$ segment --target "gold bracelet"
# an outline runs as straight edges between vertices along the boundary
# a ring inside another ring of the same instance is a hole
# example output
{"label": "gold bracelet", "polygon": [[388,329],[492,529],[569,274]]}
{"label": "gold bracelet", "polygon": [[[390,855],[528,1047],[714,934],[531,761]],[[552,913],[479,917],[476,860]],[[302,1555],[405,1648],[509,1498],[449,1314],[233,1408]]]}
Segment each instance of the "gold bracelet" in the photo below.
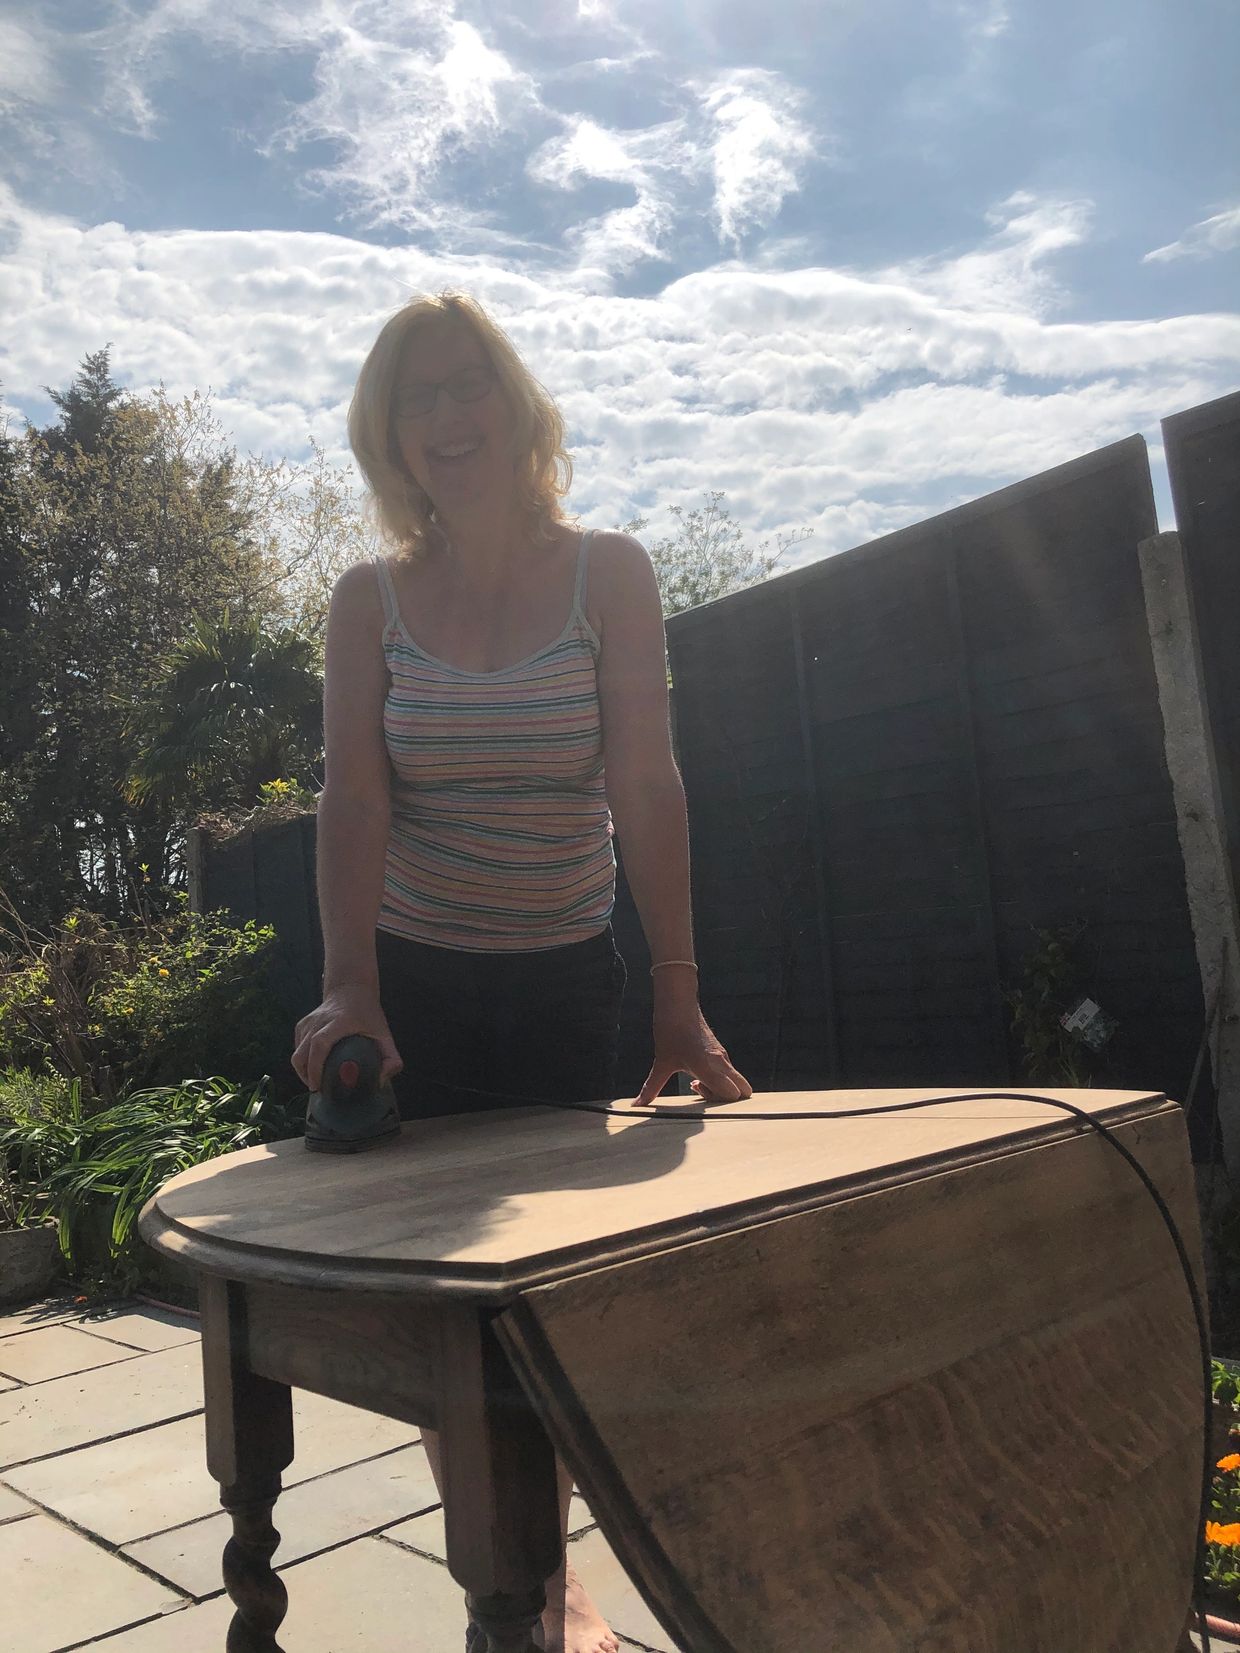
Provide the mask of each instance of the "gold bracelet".
{"label": "gold bracelet", "polygon": [[697,972],[698,966],[694,961],[686,960],[669,960],[654,964],[650,967],[651,975],[656,970],[671,966],[683,966],[692,968]]}

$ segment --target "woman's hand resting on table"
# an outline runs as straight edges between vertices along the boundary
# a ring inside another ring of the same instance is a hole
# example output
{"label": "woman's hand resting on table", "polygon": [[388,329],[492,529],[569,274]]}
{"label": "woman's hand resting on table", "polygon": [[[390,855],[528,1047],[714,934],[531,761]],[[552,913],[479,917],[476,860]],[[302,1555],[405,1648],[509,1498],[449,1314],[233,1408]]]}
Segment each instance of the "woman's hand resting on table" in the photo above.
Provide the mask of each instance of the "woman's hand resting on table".
{"label": "woman's hand resting on table", "polygon": [[318,1091],[325,1059],[338,1041],[352,1034],[363,1034],[375,1040],[381,1051],[380,1085],[402,1070],[404,1065],[395,1045],[377,991],[362,984],[337,987],[328,992],[320,1005],[297,1023],[295,1030],[296,1047],[290,1063],[309,1091]]}
{"label": "woman's hand resting on table", "polygon": [[666,1082],[680,1071],[692,1075],[691,1089],[705,1102],[729,1102],[752,1096],[752,1087],[731,1063],[726,1051],[705,1020],[695,996],[680,1002],[656,999],[654,1014],[654,1062],[635,1105],[647,1106],[655,1101]]}

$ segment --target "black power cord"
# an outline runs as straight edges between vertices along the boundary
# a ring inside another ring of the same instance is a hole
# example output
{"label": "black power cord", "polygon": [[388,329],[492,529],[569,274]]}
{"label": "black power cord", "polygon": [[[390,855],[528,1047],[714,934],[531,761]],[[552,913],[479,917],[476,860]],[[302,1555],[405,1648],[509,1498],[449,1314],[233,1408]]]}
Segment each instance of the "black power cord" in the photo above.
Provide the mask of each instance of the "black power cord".
{"label": "black power cord", "polygon": [[1203,1391],[1203,1454],[1201,1492],[1195,1551],[1195,1586],[1191,1597],[1198,1620],[1203,1653],[1211,1653],[1205,1608],[1201,1596],[1205,1572],[1205,1523],[1208,1515],[1213,1474],[1212,1455],[1212,1408],[1213,1392],[1208,1330],[1192,1267],[1176,1225],[1160,1193],[1136,1158],[1103,1124],[1085,1110],[1059,1099],[1025,1093],[977,1091],[850,1110],[736,1114],[680,1109],[659,1110],[652,1106],[619,1108],[609,1104],[574,1103],[478,1090],[471,1087],[453,1086],[460,1092],[496,1098],[506,1105],[546,1106],[627,1118],[662,1118],[674,1121],[721,1120],[854,1119],[868,1115],[893,1113],[951,1102],[1002,1100],[1031,1102],[1063,1109],[1100,1133],[1120,1153],[1136,1173],[1155,1202],[1174,1243],[1187,1284],[1198,1329]]}

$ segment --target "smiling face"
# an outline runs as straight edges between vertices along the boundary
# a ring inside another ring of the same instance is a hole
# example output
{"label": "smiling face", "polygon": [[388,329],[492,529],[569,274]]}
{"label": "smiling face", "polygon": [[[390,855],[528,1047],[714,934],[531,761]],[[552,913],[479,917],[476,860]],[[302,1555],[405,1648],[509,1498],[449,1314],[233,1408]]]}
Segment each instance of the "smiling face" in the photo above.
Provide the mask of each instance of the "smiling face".
{"label": "smiling face", "polygon": [[[393,393],[393,422],[400,454],[413,477],[442,513],[494,494],[511,492],[513,481],[515,421],[511,404],[494,370],[489,388],[476,399],[459,403],[442,381],[453,378],[453,388],[474,389],[468,383],[473,371],[491,366],[483,345],[466,324],[450,319],[432,321],[417,330],[405,346]],[[427,412],[413,412],[409,406],[411,386],[439,384],[433,408]],[[472,445],[472,450],[459,458],[444,453]]]}

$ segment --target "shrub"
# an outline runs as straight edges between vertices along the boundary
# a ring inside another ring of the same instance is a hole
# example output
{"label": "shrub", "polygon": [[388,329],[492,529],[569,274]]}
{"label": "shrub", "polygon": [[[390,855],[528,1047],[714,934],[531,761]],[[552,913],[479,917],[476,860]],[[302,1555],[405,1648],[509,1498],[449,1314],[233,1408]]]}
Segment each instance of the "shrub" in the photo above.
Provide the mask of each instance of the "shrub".
{"label": "shrub", "polygon": [[223,910],[206,915],[191,912],[185,891],[169,891],[170,911],[125,930],[86,910],[73,911],[61,921],[56,936],[39,940],[23,929],[16,949],[0,962],[0,1065],[43,1071],[80,1082],[82,1108],[87,1115],[137,1089],[181,1084],[187,1077],[229,1072],[241,1086],[277,1074],[276,1091],[286,1099],[298,1086],[289,1062],[293,1042],[291,1022],[270,982],[276,936],[271,926],[236,925]]}
{"label": "shrub", "polygon": [[61,1252],[72,1271],[81,1264],[81,1243],[93,1215],[105,1210],[110,1213],[109,1252],[112,1263],[140,1273],[142,1258],[134,1224],[143,1205],[167,1179],[192,1166],[257,1143],[295,1135],[301,1127],[293,1109],[272,1099],[266,1078],[255,1087],[235,1087],[220,1075],[174,1087],[155,1087],[132,1094],[122,1102],[88,1116],[82,1111],[77,1083],[71,1089],[71,1118],[0,1128],[0,1165],[24,1193],[27,1213],[37,1208],[58,1221]]}
{"label": "shrub", "polygon": [[0,1128],[10,1125],[34,1126],[48,1121],[67,1120],[72,1114],[71,1090],[73,1082],[58,1073],[36,1073],[27,1068],[0,1069]]}
{"label": "shrub", "polygon": [[1061,1025],[1060,1017],[1069,1008],[1083,976],[1075,950],[1087,926],[1081,923],[1056,930],[1036,929],[1037,947],[1024,957],[1020,985],[1002,994],[1011,1012],[1011,1031],[1018,1045],[1022,1082],[1038,1085],[1066,1085],[1074,1088],[1090,1086],[1097,1060],[1093,1053]]}
{"label": "shrub", "polygon": [[[1215,1465],[1210,1497],[1213,1519],[1207,1518],[1205,1529],[1205,1583],[1233,1598],[1240,1597],[1240,1454],[1226,1451]],[[1235,1364],[1214,1358],[1211,1362],[1213,1394],[1215,1401],[1228,1408],[1234,1408],[1240,1398],[1240,1382]]]}

